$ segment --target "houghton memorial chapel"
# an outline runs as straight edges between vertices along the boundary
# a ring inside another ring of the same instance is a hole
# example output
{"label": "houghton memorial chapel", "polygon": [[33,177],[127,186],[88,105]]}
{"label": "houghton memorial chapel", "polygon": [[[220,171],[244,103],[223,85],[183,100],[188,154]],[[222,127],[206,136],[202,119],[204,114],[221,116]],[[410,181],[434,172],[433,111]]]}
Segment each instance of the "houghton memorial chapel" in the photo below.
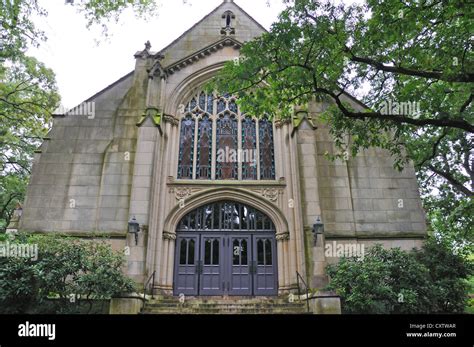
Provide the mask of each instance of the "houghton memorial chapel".
{"label": "houghton memorial chapel", "polygon": [[[324,154],[336,150],[327,127],[319,121],[319,115],[327,105],[315,103],[302,108],[291,119],[271,120],[242,114],[233,95],[226,93],[208,95],[203,87],[228,61],[236,58],[243,43],[263,34],[266,30],[232,0],[223,3],[162,50],[153,52],[149,43],[135,55],[136,68],[83,103],[92,106],[93,114],[80,115],[70,112],[55,115],[52,130],[37,152],[19,229],[30,232],[63,233],[91,239],[106,234],[114,249],[129,249],[125,273],[141,284],[155,272],[154,292],[171,296],[278,296],[295,291],[299,275],[313,288],[322,288],[327,284],[326,265],[337,261],[341,254],[327,251],[340,245],[346,250],[366,248],[376,243],[406,249],[420,246],[426,234],[425,220],[413,167],[407,167],[402,173],[393,169],[393,160],[385,150],[373,148],[345,161],[329,161]],[[140,233],[129,233],[129,221],[134,218],[138,221]],[[363,107],[346,98],[358,108]]]}

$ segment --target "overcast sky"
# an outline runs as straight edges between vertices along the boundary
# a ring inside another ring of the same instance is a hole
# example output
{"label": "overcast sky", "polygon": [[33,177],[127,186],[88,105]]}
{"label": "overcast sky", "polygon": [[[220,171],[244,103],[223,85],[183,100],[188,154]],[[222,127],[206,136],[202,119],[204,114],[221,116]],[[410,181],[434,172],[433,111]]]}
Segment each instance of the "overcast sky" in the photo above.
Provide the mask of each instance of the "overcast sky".
{"label": "overcast sky", "polygon": [[[43,30],[48,38],[38,49],[31,49],[28,53],[39,59],[55,72],[63,106],[70,108],[75,106],[120,78],[134,69],[135,60],[133,56],[136,51],[143,50],[145,41],[150,40],[153,51],[159,51],[175,39],[219,5],[223,0],[161,0],[162,5],[158,18],[153,18],[146,22],[135,18],[132,12],[127,12],[122,15],[119,24],[109,24],[110,39],[105,40],[99,28],[87,31],[85,19],[63,0],[40,0],[40,4],[48,11],[48,17],[35,19],[37,26]],[[277,19],[278,13],[283,9],[282,0],[236,0],[235,2],[267,29]],[[96,39],[101,40],[98,45]]]}

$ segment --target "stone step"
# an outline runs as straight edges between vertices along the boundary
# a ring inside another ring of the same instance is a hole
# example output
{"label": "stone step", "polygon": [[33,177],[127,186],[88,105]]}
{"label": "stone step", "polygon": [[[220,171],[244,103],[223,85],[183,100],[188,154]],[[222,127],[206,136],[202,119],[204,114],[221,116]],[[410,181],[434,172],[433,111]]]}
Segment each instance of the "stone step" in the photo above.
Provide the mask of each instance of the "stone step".
{"label": "stone step", "polygon": [[221,310],[231,309],[236,310],[245,310],[249,309],[254,310],[254,309],[267,310],[301,310],[306,309],[306,306],[300,305],[297,306],[293,305],[264,306],[262,305],[211,305],[189,306],[155,305],[151,306],[147,305],[144,308],[152,310],[158,309],[177,310],[208,310],[206,309]]}
{"label": "stone step", "polygon": [[277,303],[253,301],[254,302],[243,302],[230,300],[210,301],[195,300],[181,304],[177,301],[158,301],[148,302],[142,312],[144,314],[307,314],[307,305],[303,302],[290,303],[285,301],[281,301]]}
{"label": "stone step", "polygon": [[206,306],[192,307],[186,306],[188,307],[170,306],[151,306],[153,307],[146,306],[146,310],[154,311],[159,310],[193,310],[197,311],[202,310],[210,310],[223,311],[227,310],[240,311],[246,310],[275,311],[279,310],[296,311],[305,311],[307,307],[303,306],[277,306],[273,307],[265,306],[244,306],[246,307],[238,306],[233,306]]}
{"label": "stone step", "polygon": [[298,303],[280,302],[270,303],[248,302],[210,302],[202,302],[194,301],[192,302],[188,301],[184,303],[180,303],[179,301],[162,301],[158,302],[154,301],[153,302],[147,301],[147,305],[151,306],[164,305],[179,306],[177,305],[184,306],[190,306],[213,305],[226,305],[230,304],[237,305],[256,305],[263,306],[267,305],[268,306],[291,305],[305,305],[305,303]]}
{"label": "stone step", "polygon": [[213,309],[209,308],[205,309],[164,309],[145,309],[141,314],[193,314],[197,315],[206,314],[308,314],[306,310],[298,309],[256,309],[258,308],[250,309]]}
{"label": "stone step", "polygon": [[286,297],[224,297],[220,296],[212,297],[186,297],[185,303],[180,303],[179,297],[159,296],[152,299],[150,298],[141,314],[307,314],[307,307],[304,301],[290,303]]}
{"label": "stone step", "polygon": [[[229,303],[244,304],[266,304],[270,305],[281,304],[287,304],[290,302],[285,299],[261,300],[257,299],[246,299],[242,300],[238,299],[239,300],[231,299],[214,299],[210,300],[204,299],[187,299],[184,304],[225,304]],[[175,298],[166,298],[168,299],[154,300],[148,300],[147,303],[150,304],[180,304],[179,299]],[[300,302],[296,301],[289,304],[297,304],[301,303],[304,304],[304,300]]]}
{"label": "stone step", "polygon": [[205,301],[207,302],[201,301],[196,300],[194,301],[185,301],[183,304],[178,301],[147,301],[147,305],[160,305],[164,304],[175,305],[225,305],[229,304],[240,305],[266,305],[270,306],[279,305],[305,305],[306,301],[297,301],[293,302],[285,301],[272,302],[246,301],[234,301],[230,300],[214,301]]}
{"label": "stone step", "polygon": [[[275,297],[259,296],[255,297],[243,296],[202,296],[204,297],[187,296],[185,298],[186,302],[192,302],[196,301],[203,302],[228,301],[247,302],[282,302],[280,301],[288,302],[288,297]],[[149,296],[147,296],[147,300],[151,302],[156,301],[160,302],[167,301],[171,301],[175,302],[179,301],[179,297],[175,296],[155,296],[153,299]]]}
{"label": "stone step", "polygon": [[312,314],[305,311],[300,312],[292,311],[252,311],[230,311],[229,312],[223,311],[198,311],[200,312],[193,311],[187,312],[171,311],[167,311],[151,312],[147,311],[140,314],[145,315],[307,315]]}

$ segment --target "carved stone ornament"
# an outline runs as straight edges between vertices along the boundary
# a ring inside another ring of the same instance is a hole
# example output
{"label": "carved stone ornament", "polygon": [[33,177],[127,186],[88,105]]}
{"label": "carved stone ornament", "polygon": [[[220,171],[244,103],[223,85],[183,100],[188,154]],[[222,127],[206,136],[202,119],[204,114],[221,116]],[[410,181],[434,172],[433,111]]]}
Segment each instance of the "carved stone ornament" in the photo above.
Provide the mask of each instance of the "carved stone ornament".
{"label": "carved stone ornament", "polygon": [[271,188],[266,188],[254,190],[254,192],[255,192],[260,195],[272,202],[274,202],[274,203],[278,201],[278,197],[281,192],[282,192],[281,189],[270,187]]}
{"label": "carved stone ornament", "polygon": [[290,236],[289,232],[282,232],[284,233],[280,233],[276,234],[276,240],[279,241],[284,241],[289,240]]}
{"label": "carved stone ornament", "polygon": [[163,239],[172,240],[176,240],[176,233],[172,232],[164,231],[163,234]]}
{"label": "carved stone ornament", "polygon": [[174,187],[170,189],[170,193],[174,193],[176,200],[180,201],[188,198],[197,192],[198,192],[202,189],[199,188],[185,187]]}
{"label": "carved stone ornament", "polygon": [[167,114],[164,114],[163,117],[163,121],[171,124],[177,126],[179,125],[179,121],[175,116]]}
{"label": "carved stone ornament", "polygon": [[175,196],[177,200],[182,200],[192,195],[192,192],[190,188],[176,188],[175,191]]}
{"label": "carved stone ornament", "polygon": [[263,189],[263,196],[269,200],[273,202],[275,202],[278,200],[279,190],[275,188],[265,188],[267,189]]}

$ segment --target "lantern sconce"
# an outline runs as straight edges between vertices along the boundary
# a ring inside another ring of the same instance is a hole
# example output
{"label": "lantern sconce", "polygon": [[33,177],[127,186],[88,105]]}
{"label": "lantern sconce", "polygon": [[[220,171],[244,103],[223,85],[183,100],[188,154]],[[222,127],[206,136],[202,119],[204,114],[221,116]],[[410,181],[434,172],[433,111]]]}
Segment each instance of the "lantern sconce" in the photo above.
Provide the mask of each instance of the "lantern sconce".
{"label": "lantern sconce", "polygon": [[135,217],[134,215],[129,221],[128,224],[128,231],[130,234],[134,234],[135,240],[136,245],[138,245],[138,234],[140,231],[140,226]]}
{"label": "lantern sconce", "polygon": [[321,220],[320,216],[317,216],[317,218],[315,224],[313,224],[312,230],[314,238],[314,244],[316,247],[317,242],[318,234],[324,234],[324,225],[322,221]]}

